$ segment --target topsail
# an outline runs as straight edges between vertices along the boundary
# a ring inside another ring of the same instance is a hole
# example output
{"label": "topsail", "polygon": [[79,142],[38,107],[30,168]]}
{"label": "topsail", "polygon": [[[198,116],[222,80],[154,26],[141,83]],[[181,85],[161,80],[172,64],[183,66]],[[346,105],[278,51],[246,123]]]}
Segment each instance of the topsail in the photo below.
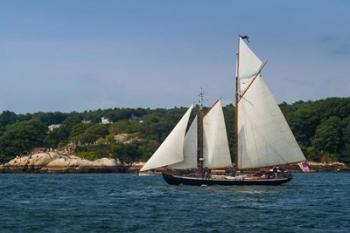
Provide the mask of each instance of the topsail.
{"label": "topsail", "polygon": [[241,95],[246,89],[252,80],[259,71],[263,64],[263,63],[254,53],[247,45],[242,38],[239,38],[239,64],[237,74],[238,72],[239,84],[238,82],[239,88],[238,88]]}

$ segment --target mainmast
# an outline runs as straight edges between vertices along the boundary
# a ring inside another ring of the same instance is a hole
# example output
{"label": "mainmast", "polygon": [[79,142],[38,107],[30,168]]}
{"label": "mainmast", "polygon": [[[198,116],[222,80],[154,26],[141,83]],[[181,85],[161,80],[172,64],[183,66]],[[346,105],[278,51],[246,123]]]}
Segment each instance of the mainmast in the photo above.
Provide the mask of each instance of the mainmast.
{"label": "mainmast", "polygon": [[199,115],[198,113],[199,119],[199,150],[198,165],[199,171],[200,169],[201,176],[203,176],[203,171],[204,149],[203,139],[204,135],[203,125],[204,111],[203,107],[204,95],[203,89],[201,88],[199,96]]}
{"label": "mainmast", "polygon": [[235,111],[234,128],[235,134],[234,138],[235,140],[234,147],[234,151],[235,155],[233,161],[234,159],[234,166],[237,170],[238,166],[238,123],[238,111],[239,93],[239,77],[238,79],[239,73],[239,56],[240,40],[241,36],[239,35],[237,40],[237,44],[236,63],[236,68],[235,87]]}

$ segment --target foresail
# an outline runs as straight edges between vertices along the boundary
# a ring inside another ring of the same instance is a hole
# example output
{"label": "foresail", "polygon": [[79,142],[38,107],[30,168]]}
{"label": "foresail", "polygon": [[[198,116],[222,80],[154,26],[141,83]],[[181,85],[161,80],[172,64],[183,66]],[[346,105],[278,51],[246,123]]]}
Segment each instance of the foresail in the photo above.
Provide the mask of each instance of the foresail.
{"label": "foresail", "polygon": [[297,162],[306,160],[292,133],[282,113],[270,91],[261,76],[259,75],[255,80],[241,99],[238,104],[238,168],[242,169],[251,168],[256,168]]}
{"label": "foresail", "polygon": [[184,144],[184,159],[182,162],[167,166],[170,168],[175,169],[190,169],[197,168],[197,159],[198,141],[198,137],[197,133],[198,129],[198,120],[196,115],[187,133],[186,134]]}
{"label": "foresail", "polygon": [[239,89],[240,93],[244,92],[244,91],[252,80],[263,64],[261,60],[255,55],[242,38],[239,38],[239,62],[238,71],[239,85]]}
{"label": "foresail", "polygon": [[191,106],[184,115],[171,132],[151,157],[141,169],[140,171],[144,171],[158,168],[181,162],[184,158],[184,153],[183,155],[184,147],[184,141],[186,130],[188,123],[189,119],[193,106]]}
{"label": "foresail", "polygon": [[203,151],[204,163],[204,167],[211,168],[216,168],[231,167],[232,165],[229,149],[227,134],[222,107],[219,100],[211,109],[206,115],[203,120],[203,131],[204,135],[203,139],[204,145]]}

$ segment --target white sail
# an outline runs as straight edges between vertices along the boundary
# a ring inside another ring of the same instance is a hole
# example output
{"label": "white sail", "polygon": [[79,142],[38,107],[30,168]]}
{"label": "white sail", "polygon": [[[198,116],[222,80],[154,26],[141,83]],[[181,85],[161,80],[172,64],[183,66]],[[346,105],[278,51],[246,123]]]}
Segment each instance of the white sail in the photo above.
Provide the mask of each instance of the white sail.
{"label": "white sail", "polygon": [[224,118],[222,107],[219,100],[211,109],[206,115],[203,120],[203,140],[204,146],[203,151],[204,163],[204,167],[211,168],[220,168],[232,166],[231,158],[230,155],[225,123]]}
{"label": "white sail", "polygon": [[254,77],[255,75],[260,69],[263,64],[261,60],[254,54],[242,38],[239,38],[239,63],[238,70],[239,86],[239,90],[240,94],[242,94]]}
{"label": "white sail", "polygon": [[198,123],[197,116],[196,116],[193,121],[187,133],[186,134],[184,144],[184,159],[182,162],[167,166],[170,168],[175,169],[190,169],[197,168],[197,160],[198,140],[198,132],[197,134],[198,128]]}
{"label": "white sail", "polygon": [[270,91],[261,76],[259,75],[251,85],[238,104],[238,168],[242,169],[251,168],[256,168],[268,166],[285,164],[295,162],[303,161],[305,158],[292,133],[282,113]]}
{"label": "white sail", "polygon": [[171,132],[151,157],[141,169],[140,171],[144,171],[154,169],[173,164],[183,161],[184,157],[183,150],[184,152],[184,141],[186,130],[188,123],[189,119],[193,106],[191,106],[184,115]]}

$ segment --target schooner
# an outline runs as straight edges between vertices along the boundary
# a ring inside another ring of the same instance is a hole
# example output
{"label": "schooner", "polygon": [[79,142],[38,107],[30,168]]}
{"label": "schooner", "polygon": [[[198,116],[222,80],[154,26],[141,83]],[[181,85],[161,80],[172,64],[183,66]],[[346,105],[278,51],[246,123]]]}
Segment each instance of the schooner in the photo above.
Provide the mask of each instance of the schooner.
{"label": "schooner", "polygon": [[[235,131],[234,161],[232,163],[229,147],[226,128],[222,106],[219,99],[205,115],[203,108],[203,95],[201,91],[201,100],[198,115],[195,116],[187,130],[193,106],[189,108],[171,132],[151,157],[140,170],[141,172],[163,168],[162,176],[167,183],[177,185],[181,184],[193,185],[277,185],[290,181],[292,177],[289,172],[275,168],[267,171],[243,174],[240,170],[245,170],[263,168],[301,162],[306,160],[288,124],[269,89],[263,79],[261,73],[265,65],[248,46],[243,37],[238,36],[238,49],[236,62],[235,109],[234,127]],[[215,175],[210,172],[215,169],[225,169],[224,173]]]}

